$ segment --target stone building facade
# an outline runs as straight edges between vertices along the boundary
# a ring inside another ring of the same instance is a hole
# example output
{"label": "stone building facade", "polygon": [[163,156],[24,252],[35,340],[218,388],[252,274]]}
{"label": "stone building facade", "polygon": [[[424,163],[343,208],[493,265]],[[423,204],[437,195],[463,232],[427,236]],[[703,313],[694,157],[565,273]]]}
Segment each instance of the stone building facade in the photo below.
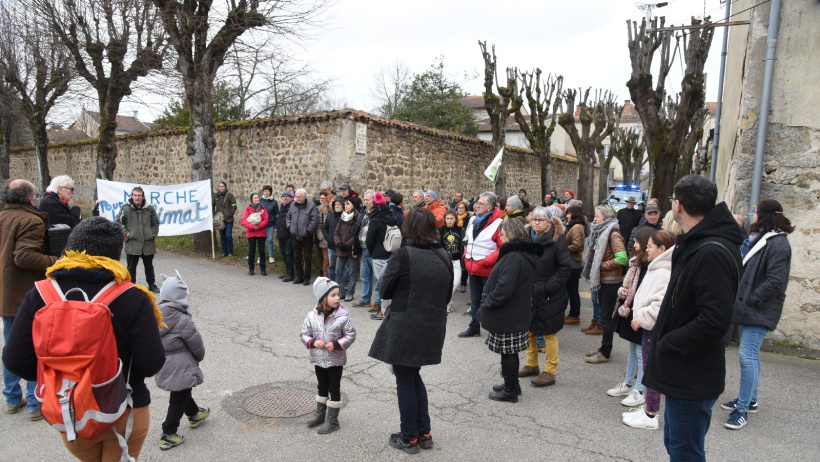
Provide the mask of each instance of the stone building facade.
{"label": "stone building facade", "polygon": [[[814,0],[797,0],[782,3],[772,90],[772,98],[765,151],[761,199],[774,198],[783,205],[784,213],[797,228],[789,237],[792,250],[792,263],[783,315],[777,329],[769,336],[820,349],[820,223],[820,110],[820,85],[816,84],[820,68],[817,52],[820,41],[816,26],[820,20],[820,5]],[[749,214],[752,182],[769,24],[770,4],[747,0],[732,2],[732,10],[739,13],[731,20],[749,20],[749,26],[730,27],[730,34],[716,178],[720,193],[734,213]]]}
{"label": "stone building facade", "polygon": [[[348,181],[361,193],[368,189],[384,190],[391,188],[410,196],[412,190],[434,188],[448,201],[458,189],[470,198],[485,190],[494,190],[494,185],[482,174],[495,155],[491,143],[413,124],[377,117],[360,111],[342,110],[296,116],[219,124],[217,128],[213,176],[214,182],[225,181],[242,208],[248,203],[250,192],[259,192],[264,184],[272,185],[275,191],[282,191],[287,184],[305,188],[311,197],[323,180],[332,180],[335,187]],[[118,155],[114,181],[150,184],[171,184],[189,182],[189,161],[186,156],[186,130],[129,134],[117,137]],[[68,174],[74,179],[77,192],[74,202],[89,214],[94,204],[96,147],[95,139],[53,145],[49,150],[49,164],[52,175]],[[511,147],[505,153],[508,195],[515,194],[523,186],[534,199],[540,195],[539,161],[532,151]],[[551,187],[561,190],[577,185],[577,161],[566,156],[553,156]],[[33,149],[19,149],[12,152],[11,177],[36,178],[36,165]]]}

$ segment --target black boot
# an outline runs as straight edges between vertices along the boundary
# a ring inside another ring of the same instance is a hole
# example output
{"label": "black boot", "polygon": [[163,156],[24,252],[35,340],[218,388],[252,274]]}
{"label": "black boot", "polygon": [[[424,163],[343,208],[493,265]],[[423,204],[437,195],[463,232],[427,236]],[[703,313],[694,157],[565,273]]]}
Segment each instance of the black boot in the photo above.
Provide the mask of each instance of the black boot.
{"label": "black boot", "polygon": [[327,434],[339,429],[340,427],[338,417],[342,401],[328,401],[327,406],[327,417],[325,421],[317,431],[318,434]]}
{"label": "black boot", "polygon": [[517,377],[504,377],[504,384],[500,390],[495,390],[489,393],[489,398],[493,400],[500,401],[510,402],[514,403],[518,402],[518,397],[520,390],[520,385],[518,382]]}
{"label": "black boot", "polygon": [[[520,384],[521,383],[517,383],[515,389],[515,391],[518,397],[522,395],[522,390]],[[504,386],[503,384],[499,385],[494,385],[493,387],[493,391],[499,391],[503,390]]]}
{"label": "black boot", "polygon": [[317,408],[316,410],[307,424],[307,428],[312,428],[317,426],[325,422],[326,417],[327,405],[328,398],[324,397],[316,396],[317,404]]}

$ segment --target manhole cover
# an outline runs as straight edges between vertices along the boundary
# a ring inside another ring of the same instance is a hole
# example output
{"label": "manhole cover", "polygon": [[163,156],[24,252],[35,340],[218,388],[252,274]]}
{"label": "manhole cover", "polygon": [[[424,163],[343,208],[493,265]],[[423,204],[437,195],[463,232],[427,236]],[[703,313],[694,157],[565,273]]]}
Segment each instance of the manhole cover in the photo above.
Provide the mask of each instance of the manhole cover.
{"label": "manhole cover", "polygon": [[290,418],[305,415],[316,409],[315,392],[300,389],[286,388],[275,388],[252,395],[245,399],[242,406],[246,411],[256,416],[272,418]]}

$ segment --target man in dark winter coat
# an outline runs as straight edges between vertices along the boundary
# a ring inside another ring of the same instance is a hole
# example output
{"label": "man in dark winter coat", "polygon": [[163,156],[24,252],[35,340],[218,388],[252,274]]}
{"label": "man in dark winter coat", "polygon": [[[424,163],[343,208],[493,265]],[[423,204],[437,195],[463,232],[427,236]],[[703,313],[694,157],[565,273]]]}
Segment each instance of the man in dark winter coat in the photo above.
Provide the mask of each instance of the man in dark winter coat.
{"label": "man in dark winter coat", "polygon": [[349,183],[343,183],[339,188],[339,195],[346,200],[350,200],[354,205],[355,209],[363,214],[363,205],[362,200],[359,195],[352,187]]}
{"label": "man in dark winter coat", "polygon": [[283,282],[290,282],[294,280],[294,261],[292,241],[292,236],[287,225],[287,217],[291,206],[293,202],[294,195],[286,188],[281,195],[281,204],[278,221],[276,228],[276,233],[282,255],[283,255],[285,267],[285,274],[280,276]]}
{"label": "man in dark winter coat", "polygon": [[650,205],[647,208],[638,226],[633,229],[629,237],[626,248],[628,253],[632,253],[634,246],[636,231],[645,227],[650,227],[658,230],[662,229],[662,224],[660,211],[658,207]]}
{"label": "man in dark winter coat", "polygon": [[[626,207],[618,211],[616,215],[619,225],[619,230],[622,236],[626,239],[630,237],[633,230],[640,222],[643,215],[640,211],[635,208],[636,202],[635,197],[629,197],[626,202]],[[631,252],[631,247],[627,247],[627,252]]]}
{"label": "man in dark winter coat", "polygon": [[40,211],[48,214],[49,220],[49,225],[65,224],[73,228],[81,221],[81,211],[79,207],[72,207],[68,205],[75,193],[74,182],[68,175],[62,175],[53,178],[39,206]]}
{"label": "man in dark winter coat", "polygon": [[[150,420],[149,411],[150,393],[144,381],[158,372],[165,362],[165,351],[160,338],[158,327],[160,316],[152,299],[140,287],[132,287],[126,290],[107,306],[112,314],[111,319],[118,355],[132,391],[133,406],[116,422],[116,432],[123,436],[129,413],[133,414],[132,433],[127,442],[129,455],[137,459],[148,432]],[[80,289],[91,299],[109,283],[128,279],[128,272],[118,260],[123,247],[124,233],[119,225],[101,217],[91,217],[81,222],[72,232],[67,243],[66,256],[51,267],[48,277],[57,283],[64,295],[73,289]],[[34,381],[37,377],[38,360],[35,352],[32,329],[35,316],[45,303],[38,290],[34,288],[26,293],[3,351],[2,361],[5,366],[27,380]],[[102,460],[103,446],[114,446],[119,453],[116,433],[110,431],[93,440],[79,439],[67,443],[65,433],[61,437],[68,450],[77,458],[83,460]],[[76,292],[66,295],[70,300],[82,300],[82,294]]]}
{"label": "man in dark winter coat", "polygon": [[725,203],[716,204],[717,192],[716,185],[700,175],[687,175],[675,185],[672,201],[673,217],[686,233],[678,238],[672,258],[672,274],[652,334],[652,345],[643,379],[643,384],[666,396],[664,442],[671,460],[705,460],[704,442],[711,418],[711,409],[725,387],[725,362],[722,338],[729,326],[742,268],[739,249],[742,239],[737,224]]}
{"label": "man in dark winter coat", "polygon": [[307,199],[305,190],[300,188],[296,190],[294,203],[290,206],[287,216],[287,225],[291,233],[294,252],[296,278],[292,283],[297,284],[310,285],[312,260],[312,252],[314,233],[318,225],[318,211],[316,205]]}

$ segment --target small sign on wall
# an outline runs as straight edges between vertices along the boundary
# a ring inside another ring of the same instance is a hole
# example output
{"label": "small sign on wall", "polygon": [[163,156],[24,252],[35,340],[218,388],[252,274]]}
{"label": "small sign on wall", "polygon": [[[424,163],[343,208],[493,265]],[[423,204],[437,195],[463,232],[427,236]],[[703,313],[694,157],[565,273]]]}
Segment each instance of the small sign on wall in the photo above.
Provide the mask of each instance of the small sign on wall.
{"label": "small sign on wall", "polygon": [[355,152],[355,154],[366,154],[367,140],[367,124],[363,123],[357,122],[356,127]]}

